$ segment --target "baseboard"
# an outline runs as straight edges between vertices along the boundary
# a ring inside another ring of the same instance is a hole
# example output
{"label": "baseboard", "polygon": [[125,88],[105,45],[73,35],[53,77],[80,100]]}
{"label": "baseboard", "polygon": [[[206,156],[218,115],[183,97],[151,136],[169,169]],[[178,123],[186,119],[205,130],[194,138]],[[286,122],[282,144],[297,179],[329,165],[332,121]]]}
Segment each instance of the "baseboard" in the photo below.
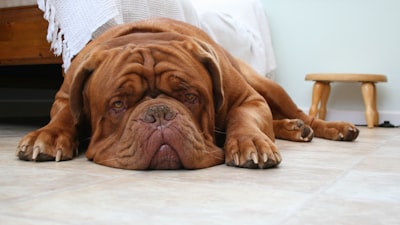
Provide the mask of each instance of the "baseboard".
{"label": "baseboard", "polygon": [[[326,118],[327,121],[347,121],[353,123],[357,125],[366,125],[365,116],[365,112],[363,111],[340,110],[331,109],[327,109],[327,113]],[[379,111],[379,124],[383,123],[385,121],[390,121],[391,124],[398,126],[400,125],[400,111]],[[308,113],[308,108],[302,107],[304,108],[300,108],[305,112]]]}

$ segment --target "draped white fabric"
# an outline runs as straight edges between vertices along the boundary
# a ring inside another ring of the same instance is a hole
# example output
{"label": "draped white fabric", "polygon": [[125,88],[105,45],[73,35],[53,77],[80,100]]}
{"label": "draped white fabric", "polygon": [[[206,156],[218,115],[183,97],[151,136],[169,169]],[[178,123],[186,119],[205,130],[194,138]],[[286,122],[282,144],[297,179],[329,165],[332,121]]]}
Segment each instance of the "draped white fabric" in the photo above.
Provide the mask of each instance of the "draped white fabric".
{"label": "draped white fabric", "polygon": [[44,16],[49,22],[47,38],[55,54],[62,55],[65,71],[69,67],[72,59],[90,40],[96,37],[110,27],[120,24],[132,22],[151,17],[166,17],[190,23],[203,29],[232,54],[237,57],[247,62],[262,75],[270,74],[276,66],[267,19],[263,6],[259,0],[238,0],[234,1],[224,0],[100,0],[70,0],[66,1],[52,0],[37,0],[39,8],[44,11]]}

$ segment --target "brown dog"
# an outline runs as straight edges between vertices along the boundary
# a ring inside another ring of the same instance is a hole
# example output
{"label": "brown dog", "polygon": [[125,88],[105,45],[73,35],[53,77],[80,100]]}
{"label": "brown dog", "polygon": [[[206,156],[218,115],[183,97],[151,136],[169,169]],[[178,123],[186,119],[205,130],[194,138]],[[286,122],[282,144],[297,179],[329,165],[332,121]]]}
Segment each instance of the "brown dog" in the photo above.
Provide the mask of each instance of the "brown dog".
{"label": "brown dog", "polygon": [[274,142],[275,137],[295,141],[310,141],[314,136],[335,140],[353,141],[358,135],[358,129],[351,124],[343,122],[327,122],[309,117],[298,108],[283,89],[276,83],[259,75],[244,63],[234,58],[212,40],[202,31],[190,25],[168,19],[153,19],[119,26],[111,29],[85,47],[73,61],[62,86],[58,92],[51,110],[51,120],[46,126],[25,136],[19,143],[17,155],[20,159],[38,161],[54,160],[58,161],[72,159],[78,146],[78,137],[86,124],[90,127],[91,140],[86,153],[87,158],[97,163],[108,166],[129,169],[194,169],[208,167],[223,163],[232,166],[251,168],[265,168],[277,166],[281,161],[281,156]]}

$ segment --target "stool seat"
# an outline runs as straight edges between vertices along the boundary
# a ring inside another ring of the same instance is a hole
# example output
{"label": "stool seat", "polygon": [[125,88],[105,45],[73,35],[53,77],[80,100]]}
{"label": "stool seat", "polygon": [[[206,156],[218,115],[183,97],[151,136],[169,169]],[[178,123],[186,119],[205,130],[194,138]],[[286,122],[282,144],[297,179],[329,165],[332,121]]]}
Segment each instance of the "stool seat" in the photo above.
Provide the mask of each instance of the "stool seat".
{"label": "stool seat", "polygon": [[379,123],[379,117],[378,112],[376,106],[376,90],[375,83],[380,82],[387,82],[387,76],[380,74],[368,74],[346,73],[312,73],[306,75],[305,80],[315,81],[313,88],[312,100],[312,104],[309,111],[309,115],[314,117],[318,117],[321,119],[325,119],[326,113],[326,106],[328,99],[330,91],[330,82],[358,82],[362,83],[361,87],[361,91],[363,96],[364,102],[366,108],[365,115],[368,127],[368,128],[372,128]]}
{"label": "stool seat", "polygon": [[387,78],[385,75],[379,74],[366,74],[346,73],[311,73],[306,75],[305,80],[321,81],[334,82],[387,82]]}

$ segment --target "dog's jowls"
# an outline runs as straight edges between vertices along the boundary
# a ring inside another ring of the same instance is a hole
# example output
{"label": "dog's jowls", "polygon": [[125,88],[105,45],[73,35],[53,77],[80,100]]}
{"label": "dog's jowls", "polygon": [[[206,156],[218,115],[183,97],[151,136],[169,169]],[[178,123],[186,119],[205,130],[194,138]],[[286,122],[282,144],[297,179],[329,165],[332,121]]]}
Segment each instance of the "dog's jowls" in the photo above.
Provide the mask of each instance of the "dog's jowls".
{"label": "dog's jowls", "polygon": [[285,91],[276,83],[257,74],[248,65],[234,58],[196,27],[177,21],[159,18],[114,27],[86,46],[73,61],[56,96],[51,111],[51,121],[45,126],[24,136],[18,145],[17,156],[23,160],[41,161],[54,160],[59,161],[72,159],[77,153],[78,140],[84,131],[88,129],[91,137],[86,153],[88,159],[103,165],[127,169],[192,169],[205,168],[224,163],[231,166],[251,168],[266,168],[278,166],[282,159],[274,140],[280,138],[293,141],[310,142],[314,136],[338,141],[354,141],[358,135],[358,130],[354,125],[344,122],[328,122],[312,118],[299,110]]}

